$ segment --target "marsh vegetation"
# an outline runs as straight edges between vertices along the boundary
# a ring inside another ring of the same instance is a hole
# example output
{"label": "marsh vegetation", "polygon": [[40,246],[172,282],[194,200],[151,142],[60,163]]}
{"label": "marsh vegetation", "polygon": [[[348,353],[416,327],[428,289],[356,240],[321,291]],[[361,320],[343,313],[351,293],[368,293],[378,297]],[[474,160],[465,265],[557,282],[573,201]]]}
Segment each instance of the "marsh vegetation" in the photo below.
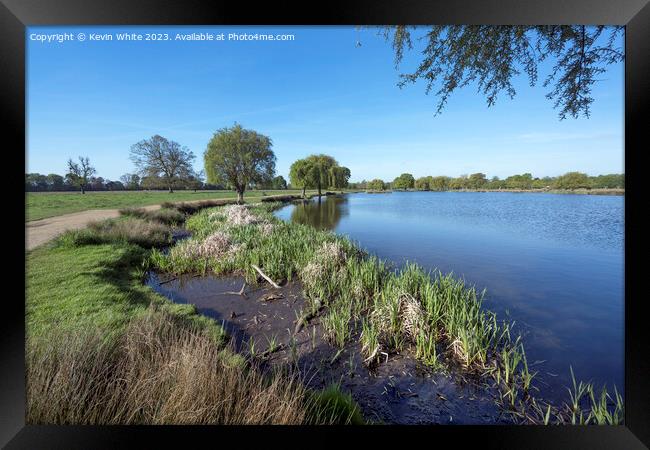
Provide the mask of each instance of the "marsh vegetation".
{"label": "marsh vegetation", "polygon": [[530,423],[618,423],[622,418],[622,400],[619,395],[597,390],[589,383],[578,384],[571,392],[571,400],[557,405],[540,399],[534,371],[529,368],[522,338],[514,333],[511,323],[498,319],[496,315],[483,307],[483,293],[450,274],[427,271],[414,263],[395,269],[382,260],[370,255],[346,238],[304,225],[279,221],[272,213],[280,203],[234,205],[200,211],[185,222],[193,237],[174,246],[168,253],[152,250],[150,261],[155,270],[170,274],[241,274],[250,285],[256,285],[260,279],[258,268],[276,284],[300,282],[305,302],[302,311],[296,313],[296,330],[315,317],[320,317],[322,338],[333,347],[341,349],[356,341],[365,366],[370,370],[396,355],[408,353],[432,371],[461,374],[498,391],[495,401],[512,416],[512,421]]}

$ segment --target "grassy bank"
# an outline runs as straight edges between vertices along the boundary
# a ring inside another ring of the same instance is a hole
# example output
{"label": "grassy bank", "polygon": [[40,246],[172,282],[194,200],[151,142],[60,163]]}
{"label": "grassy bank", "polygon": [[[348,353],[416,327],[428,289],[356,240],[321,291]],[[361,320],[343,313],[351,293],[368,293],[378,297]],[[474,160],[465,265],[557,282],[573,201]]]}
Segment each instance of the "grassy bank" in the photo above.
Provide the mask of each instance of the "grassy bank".
{"label": "grassy bank", "polygon": [[99,223],[85,230],[67,232],[56,241],[26,254],[26,310],[27,422],[31,424],[267,424],[343,423],[359,422],[358,410],[349,398],[333,387],[321,393],[308,391],[295,375],[282,372],[264,373],[256,366],[230,350],[223,329],[211,319],[198,314],[193,306],[175,304],[143,285],[151,247],[169,244],[171,236],[170,224],[179,218],[177,210],[146,217],[130,211],[124,217]]}
{"label": "grassy bank", "polygon": [[[91,191],[83,195],[78,192],[26,192],[26,211],[27,221],[31,221],[76,212],[93,209],[118,209],[132,207],[138,207],[173,202],[205,200],[229,198],[236,198],[236,194],[232,191],[179,191],[171,194],[165,191],[130,191],[96,192]],[[245,198],[257,201],[263,195],[300,194],[300,190],[284,190],[278,191],[272,190],[247,191]]]}
{"label": "grassy bank", "polygon": [[186,225],[194,237],[178,244],[167,254],[154,250],[150,261],[159,270],[175,274],[212,272],[218,274],[241,273],[251,284],[258,281],[257,266],[276,283],[300,279],[308,302],[307,310],[299,312],[296,326],[316,314],[322,315],[324,338],[334,346],[342,347],[349,342],[359,342],[359,349],[369,367],[379,364],[392,354],[408,351],[433,370],[461,373],[496,387],[500,393],[497,401],[518,420],[529,423],[619,423],[622,419],[622,399],[604,390],[597,394],[591,384],[577,383],[571,392],[571,399],[562,405],[551,405],[535,398],[535,374],[529,371],[521,338],[511,335],[511,324],[497,320],[496,316],[482,307],[482,294],[458,279],[438,272],[429,273],[412,263],[400,270],[393,270],[383,261],[369,255],[345,238],[304,225],[285,223],[275,218],[272,212],[279,204],[261,204],[212,208],[199,212],[188,219]]}

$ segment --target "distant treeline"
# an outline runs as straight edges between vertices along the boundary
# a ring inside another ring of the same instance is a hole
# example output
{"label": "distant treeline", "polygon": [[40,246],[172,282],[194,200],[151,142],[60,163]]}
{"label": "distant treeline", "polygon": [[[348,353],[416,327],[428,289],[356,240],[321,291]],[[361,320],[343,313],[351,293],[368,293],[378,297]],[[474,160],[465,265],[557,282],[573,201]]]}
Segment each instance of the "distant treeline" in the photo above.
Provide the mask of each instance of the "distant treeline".
{"label": "distant treeline", "polygon": [[[136,190],[168,190],[169,186],[168,181],[161,177],[142,177],[136,174],[126,174],[121,176],[119,181],[113,181],[99,177],[89,177],[86,191],[113,191]],[[27,173],[25,183],[25,190],[29,192],[50,192],[79,191],[79,186],[72,177],[68,175],[64,176],[53,174],[44,175],[39,173]],[[177,179],[172,182],[173,189],[178,190],[225,190],[230,188],[226,185],[205,183],[200,177],[189,177],[182,179]],[[278,176],[268,183],[248,186],[252,189],[287,189],[287,184],[283,176]]]}
{"label": "distant treeline", "polygon": [[[611,174],[592,176],[579,172],[570,172],[557,177],[534,177],[529,173],[511,176],[504,179],[495,176],[489,179],[482,173],[478,173],[456,177],[438,176],[428,176],[415,179],[411,174],[405,172],[389,183],[379,179],[347,183],[347,188],[365,190],[412,189],[426,191],[438,191],[472,189],[506,190],[551,189],[624,189],[624,174]],[[167,190],[169,186],[168,181],[161,177],[148,176],[142,177],[136,174],[124,174],[118,182],[98,177],[89,177],[86,189],[90,191],[157,190]],[[31,192],[79,191],[79,187],[69,175],[26,173],[25,190]],[[225,190],[231,188],[227,185],[206,183],[199,177],[192,176],[172,181],[174,190]],[[283,176],[276,176],[269,182],[259,184],[251,183],[248,189],[300,189],[302,185],[289,186]]]}
{"label": "distant treeline", "polygon": [[350,183],[348,188],[355,189],[380,190],[395,189],[412,189],[426,191],[438,191],[472,189],[504,190],[555,189],[624,189],[624,174],[612,174],[592,176],[579,172],[570,172],[560,176],[537,178],[528,173],[510,176],[504,179],[495,176],[489,180],[484,173],[476,173],[469,175],[462,175],[456,178],[444,176],[427,176],[415,179],[410,173],[403,173],[391,182],[386,182],[380,179]]}

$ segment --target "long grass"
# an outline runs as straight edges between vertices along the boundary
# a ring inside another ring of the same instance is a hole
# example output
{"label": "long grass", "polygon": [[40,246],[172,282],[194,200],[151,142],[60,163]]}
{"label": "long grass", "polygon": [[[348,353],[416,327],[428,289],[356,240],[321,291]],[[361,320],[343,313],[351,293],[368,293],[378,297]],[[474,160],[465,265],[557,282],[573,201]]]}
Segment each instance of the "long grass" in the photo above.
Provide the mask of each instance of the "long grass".
{"label": "long grass", "polygon": [[339,392],[309,393],[298,378],[283,373],[263,374],[254,367],[247,367],[245,361],[231,352],[215,346],[213,340],[199,330],[185,328],[170,314],[151,309],[147,314],[133,321],[117,340],[107,339],[99,333],[74,334],[66,333],[54,334],[43,340],[30,340],[27,352],[27,382],[28,423],[34,424],[263,424],[350,423],[359,419],[353,402]]}
{"label": "long grass", "polygon": [[87,229],[71,230],[65,232],[55,240],[55,245],[74,246],[110,244],[133,244],[148,248],[153,247],[162,247],[172,243],[172,229],[167,225],[145,219],[127,216],[120,218],[88,223]]}
{"label": "long grass", "polygon": [[167,207],[149,211],[143,208],[125,208],[119,210],[120,215],[139,218],[156,222],[171,226],[177,226],[183,223],[185,219],[185,214],[175,208]]}

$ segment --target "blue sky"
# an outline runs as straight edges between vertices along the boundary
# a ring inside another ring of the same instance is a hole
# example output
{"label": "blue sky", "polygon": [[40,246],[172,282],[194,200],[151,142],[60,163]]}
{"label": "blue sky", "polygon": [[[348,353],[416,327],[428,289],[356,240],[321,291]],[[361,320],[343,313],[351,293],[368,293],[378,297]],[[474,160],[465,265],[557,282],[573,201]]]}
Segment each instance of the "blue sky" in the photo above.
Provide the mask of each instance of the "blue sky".
{"label": "blue sky", "polygon": [[[135,169],[128,157],[131,145],[156,133],[185,145],[196,154],[195,169],[203,169],[203,152],[214,131],[237,122],[271,137],[277,160],[277,173],[286,177],[293,160],[315,153],[327,153],[352,170],[352,182],[377,177],[389,180],[406,171],[417,177],[427,175],[457,175],[480,172],[501,177],[530,171],[534,176],[553,176],[574,170],[595,174],[623,173],[624,64],[611,66],[594,87],[591,118],[560,120],[540,83],[532,89],[524,75],[516,80],[517,95],[513,101],[503,94],[491,108],[472,86],[453,93],[441,115],[435,116],[437,98],[425,95],[423,82],[400,89],[392,48],[374,30],[346,27],[93,27],[30,27],[27,31],[27,172],[65,174],[67,157],[88,156],[102,178],[114,180]],[[170,33],[210,32],[214,34],[251,32],[295,35],[294,41],[140,41],[73,41],[45,43],[29,39],[32,34],[68,33]],[[413,68],[418,56],[416,45],[400,68],[404,72]],[[550,66],[541,66],[541,80]]]}

